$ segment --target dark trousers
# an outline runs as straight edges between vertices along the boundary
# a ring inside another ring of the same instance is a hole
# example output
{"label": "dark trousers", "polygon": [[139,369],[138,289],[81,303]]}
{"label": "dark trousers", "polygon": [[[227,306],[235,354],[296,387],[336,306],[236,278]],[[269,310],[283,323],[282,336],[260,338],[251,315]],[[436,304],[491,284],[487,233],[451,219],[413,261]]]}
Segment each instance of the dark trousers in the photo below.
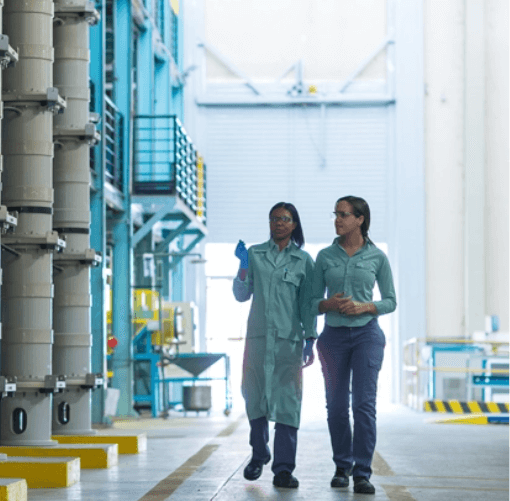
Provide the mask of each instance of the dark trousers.
{"label": "dark trousers", "polygon": [[[331,327],[326,325],[317,342],[317,349],[325,381],[328,423],[333,452],[333,459],[337,467],[352,470],[353,476],[370,478],[372,472],[371,464],[376,442],[376,396],[378,375],[383,361],[385,341],[385,337],[376,320],[375,318],[363,327]],[[354,425],[352,434],[349,417],[351,374],[352,376],[352,404]]]}
{"label": "dark trousers", "polygon": [[[295,462],[297,446],[297,428],[279,423],[275,423],[274,450],[274,457],[272,466],[272,470],[275,475],[282,471],[287,471],[292,472],[295,468]],[[264,416],[250,421],[250,444],[252,448],[252,458],[264,462],[271,458],[270,450],[268,446],[269,440],[269,428],[267,419]]]}

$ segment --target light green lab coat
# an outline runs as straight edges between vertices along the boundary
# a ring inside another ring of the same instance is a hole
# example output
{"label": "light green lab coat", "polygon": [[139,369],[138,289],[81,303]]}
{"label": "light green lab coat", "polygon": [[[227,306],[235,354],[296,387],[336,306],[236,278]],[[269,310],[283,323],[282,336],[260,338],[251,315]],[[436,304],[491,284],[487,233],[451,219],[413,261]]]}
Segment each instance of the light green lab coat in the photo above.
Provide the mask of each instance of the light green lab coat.
{"label": "light green lab coat", "polygon": [[276,263],[271,249],[272,241],[250,247],[248,252],[249,260],[248,272],[244,282],[237,278],[234,280],[233,289],[236,299],[241,302],[249,300],[253,296],[248,322],[243,365],[242,393],[246,403],[247,416],[251,420],[265,416],[269,420],[299,428],[302,392],[302,360],[303,340],[311,337],[316,338],[315,319],[311,309],[311,289],[314,265],[312,258],[292,242]]}

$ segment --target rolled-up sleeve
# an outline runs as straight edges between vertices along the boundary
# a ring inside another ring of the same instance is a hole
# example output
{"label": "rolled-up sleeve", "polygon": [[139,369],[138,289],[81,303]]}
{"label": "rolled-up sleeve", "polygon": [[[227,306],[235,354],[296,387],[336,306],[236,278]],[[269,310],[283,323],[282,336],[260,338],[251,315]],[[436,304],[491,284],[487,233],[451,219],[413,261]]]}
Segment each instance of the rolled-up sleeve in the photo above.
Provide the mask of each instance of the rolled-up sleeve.
{"label": "rolled-up sleeve", "polygon": [[376,275],[376,278],[380,292],[381,300],[373,302],[379,315],[387,314],[395,311],[397,305],[396,296],[391,269],[388,258],[384,255]]}
{"label": "rolled-up sleeve", "polygon": [[244,280],[239,279],[238,276],[235,277],[233,283],[233,290],[234,296],[237,301],[242,302],[248,301],[251,297],[253,293],[253,270],[251,265],[252,261],[252,256],[251,249],[249,249],[248,254],[248,271]]}
{"label": "rolled-up sleeve", "polygon": [[314,268],[315,268],[313,260],[310,256],[307,256],[305,267],[305,279],[300,288],[299,297],[299,301],[301,321],[303,326],[305,339],[310,338],[317,338],[318,336],[316,328],[316,316],[311,307],[312,293],[312,287],[314,275]]}

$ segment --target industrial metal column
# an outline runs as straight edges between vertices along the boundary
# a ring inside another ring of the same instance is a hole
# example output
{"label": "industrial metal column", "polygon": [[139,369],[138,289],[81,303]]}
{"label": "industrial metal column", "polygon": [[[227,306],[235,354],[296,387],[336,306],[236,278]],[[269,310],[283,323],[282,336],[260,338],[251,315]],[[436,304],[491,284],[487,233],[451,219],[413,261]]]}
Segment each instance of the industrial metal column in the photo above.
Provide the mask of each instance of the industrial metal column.
{"label": "industrial metal column", "polygon": [[53,307],[54,322],[53,373],[66,375],[66,389],[54,396],[53,417],[53,433],[58,434],[94,434],[91,425],[91,390],[104,384],[103,374],[91,374],[91,302],[90,267],[99,263],[101,259],[90,246],[90,146],[99,140],[99,135],[89,117],[90,92],[89,87],[89,27],[100,19],[93,2],[82,0],[55,0],[54,43],[55,52],[54,75],[54,84],[66,98],[67,108],[65,113],[54,119],[55,154],[53,171],[55,196],[53,229],[66,238],[66,249],[54,258],[58,267],[54,274],[55,297]]}
{"label": "industrial metal column", "polygon": [[3,184],[3,200],[9,211],[18,212],[18,225],[14,232],[3,237],[4,261],[2,295],[2,312],[3,330],[1,368],[4,376],[17,378],[17,390],[13,398],[2,400],[0,416],[0,444],[5,445],[56,445],[51,439],[51,395],[66,387],[62,376],[52,373],[52,351],[53,251],[63,249],[66,245],[53,230],[52,220],[53,206],[53,116],[64,108],[65,104],[53,85],[53,0],[5,0],[4,21],[5,33],[19,53],[19,60],[15,67],[6,69],[3,76],[4,118],[2,122]]}
{"label": "industrial metal column", "polygon": [[[8,67],[13,67],[18,60],[18,55],[9,44],[9,38],[5,35],[0,35],[0,69],[2,70]],[[0,230],[2,234],[13,229],[17,224],[17,219],[7,211],[7,207],[1,204],[1,182],[0,184]],[[16,388],[14,377],[7,378],[4,376],[0,376],[0,399],[7,395],[12,395]],[[0,28],[2,25],[3,7],[4,1],[0,0]],[[3,104],[0,102],[0,120],[3,116]],[[2,157],[0,153],[0,175],[2,171]],[[0,71],[0,95],[1,93],[2,71]],[[1,338],[1,322],[0,324],[0,340]],[[0,271],[0,286],[1,282],[1,269]],[[0,264],[1,267],[1,259]]]}

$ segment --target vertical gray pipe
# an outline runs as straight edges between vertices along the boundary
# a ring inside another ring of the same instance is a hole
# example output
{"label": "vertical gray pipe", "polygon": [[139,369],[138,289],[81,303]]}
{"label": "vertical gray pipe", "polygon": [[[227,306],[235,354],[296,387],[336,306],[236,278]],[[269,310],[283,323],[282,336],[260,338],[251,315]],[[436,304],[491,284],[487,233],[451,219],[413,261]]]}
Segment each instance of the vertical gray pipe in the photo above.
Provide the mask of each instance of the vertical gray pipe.
{"label": "vertical gray pipe", "polygon": [[92,3],[63,0],[55,0],[54,45],[55,52],[54,75],[54,84],[66,99],[67,105],[65,113],[55,118],[54,123],[55,153],[53,170],[55,195],[53,229],[66,238],[67,248],[54,259],[60,269],[54,275],[55,295],[53,309],[55,339],[53,349],[53,373],[66,375],[66,389],[54,396],[52,428],[55,434],[92,434],[91,421],[91,389],[100,383],[101,379],[91,374],[91,309],[90,266],[96,262],[95,252],[90,249],[90,145],[97,139],[94,126],[89,120],[89,26],[99,18]]}
{"label": "vertical gray pipe", "polygon": [[[2,76],[2,70],[10,66],[14,66],[18,59],[17,53],[10,47],[8,37],[2,33],[0,36],[0,100],[1,98]],[[1,204],[1,181],[0,184],[0,233],[3,234],[17,225],[17,219],[7,211],[7,207]],[[7,395],[11,395],[15,388],[15,382],[12,378],[8,379],[4,376],[0,376],[0,399]],[[0,0],[0,27],[2,27],[3,8],[4,2]],[[3,158],[0,151],[0,176],[3,169]],[[0,102],[0,120],[3,119],[3,102]],[[0,286],[2,282],[2,272],[0,268]],[[1,321],[0,323],[0,340],[1,338]],[[0,266],[1,268],[1,252],[0,254]]]}
{"label": "vertical gray pipe", "polygon": [[0,416],[0,444],[5,445],[54,445],[51,435],[52,394],[65,386],[58,376],[52,374],[52,351],[53,251],[61,248],[65,245],[52,230],[53,194],[53,115],[64,104],[53,85],[53,0],[26,1],[4,0],[4,32],[9,38],[10,44],[18,50],[19,60],[15,67],[4,70],[2,86],[4,105],[4,118],[2,122],[3,186],[3,201],[9,210],[19,212],[17,229],[2,239],[12,252],[4,256],[2,299],[3,338],[2,342],[1,365],[3,376],[17,377],[17,390],[13,398],[2,400]]}

